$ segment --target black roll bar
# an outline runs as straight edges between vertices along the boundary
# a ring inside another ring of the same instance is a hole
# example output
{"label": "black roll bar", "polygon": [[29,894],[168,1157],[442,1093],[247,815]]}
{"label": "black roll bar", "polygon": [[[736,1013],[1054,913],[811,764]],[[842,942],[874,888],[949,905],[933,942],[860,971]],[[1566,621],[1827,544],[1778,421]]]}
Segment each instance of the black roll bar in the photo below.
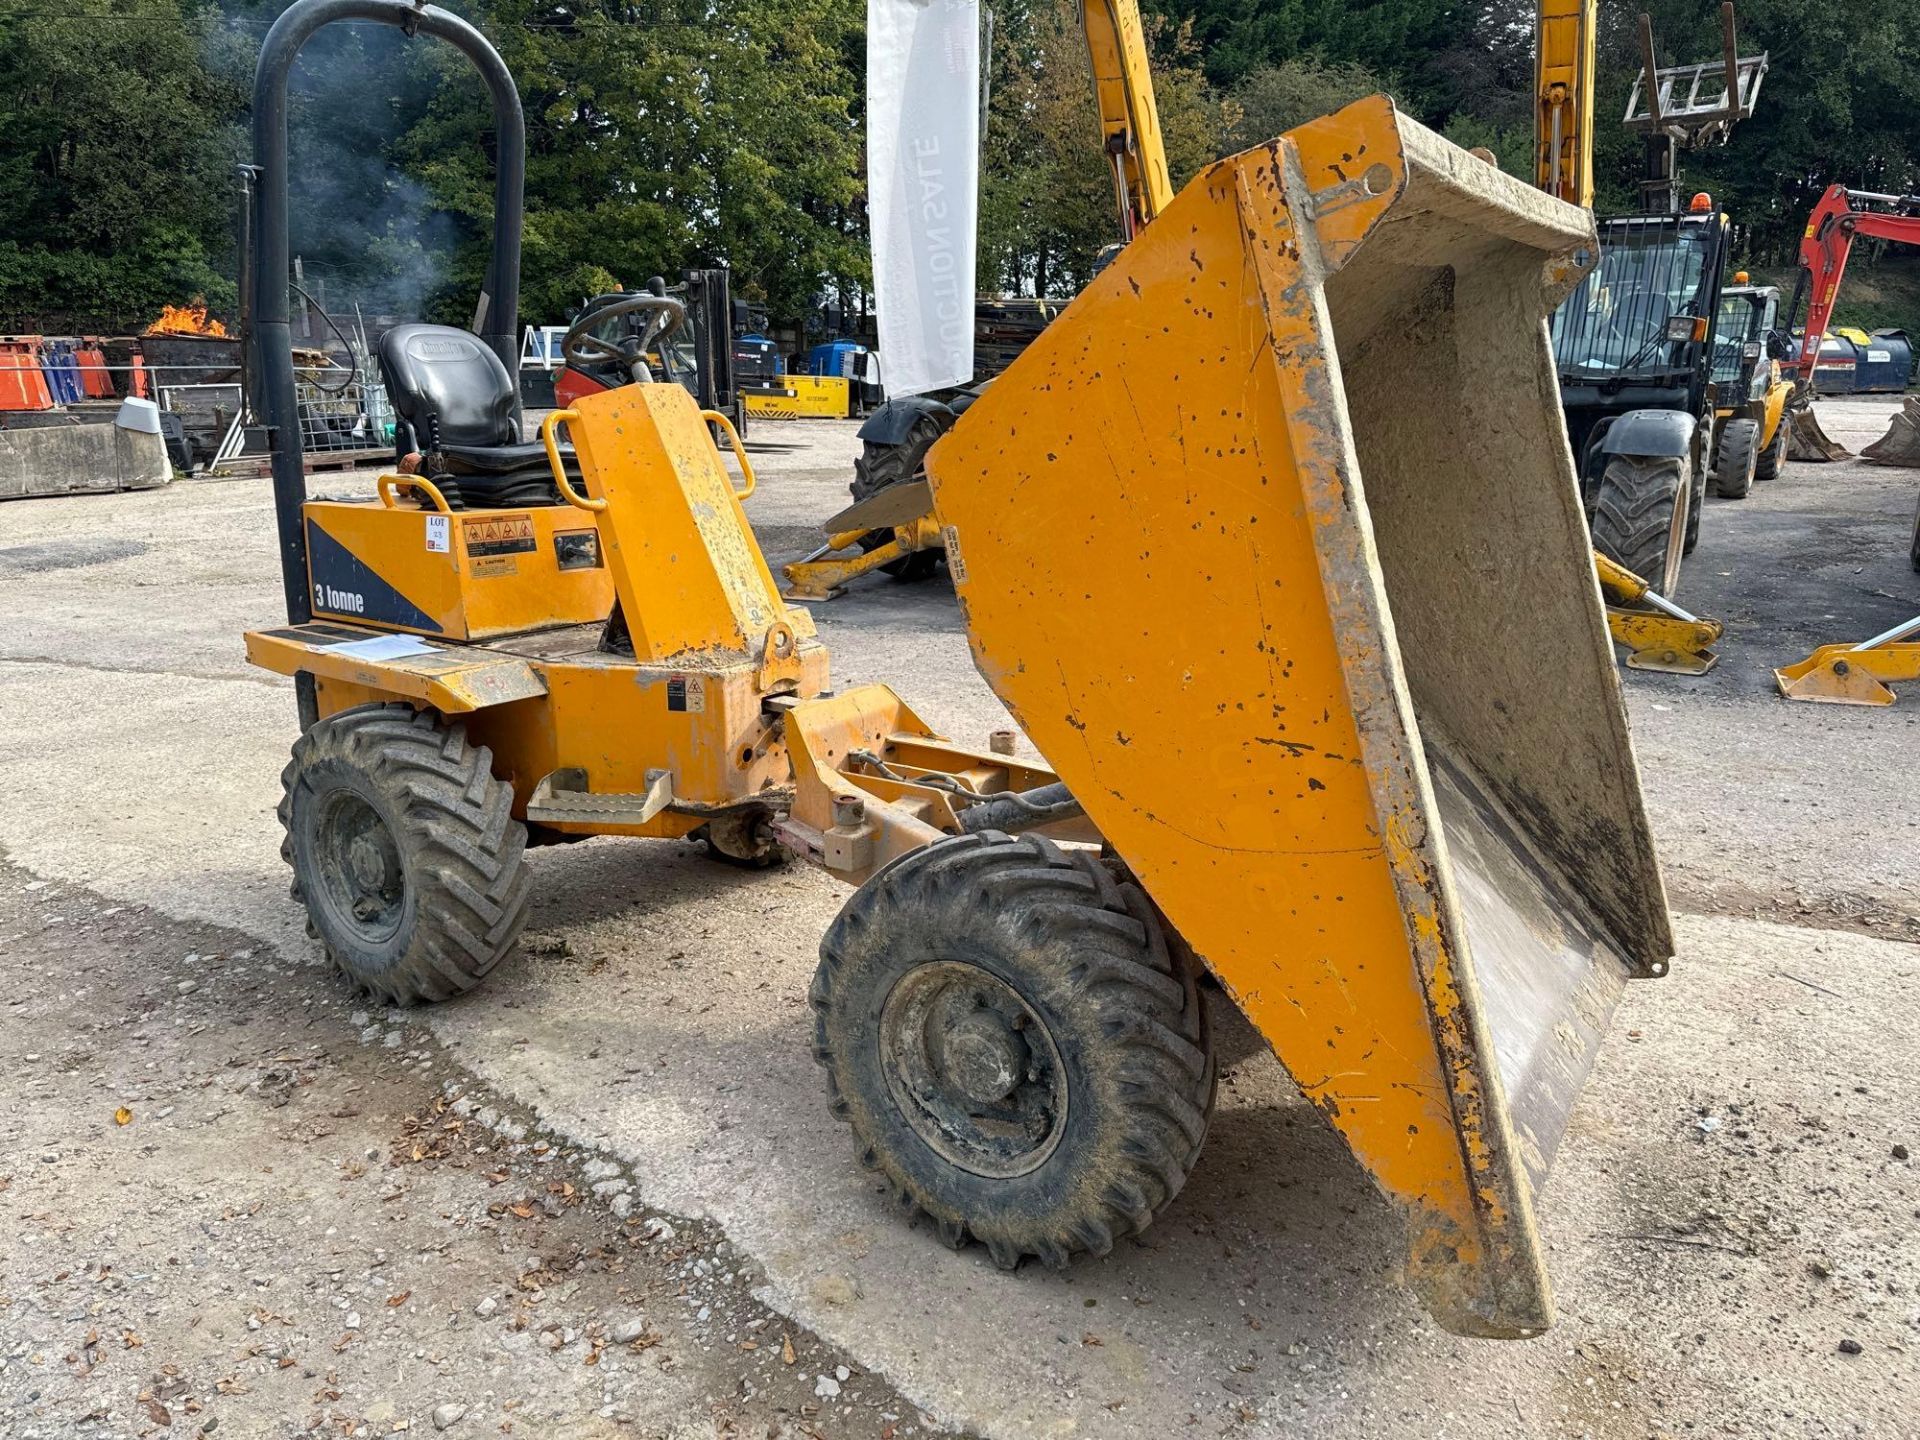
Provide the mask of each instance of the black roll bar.
{"label": "black roll bar", "polygon": [[[525,122],[520,97],[507,66],[482,33],[457,14],[410,0],[296,0],[279,16],[264,39],[256,71],[253,99],[254,178],[250,332],[257,359],[264,416],[272,439],[274,500],[288,623],[302,624],[312,620],[302,508],[306,491],[292,352],[288,292],[289,273],[287,80],[302,46],[322,27],[342,20],[396,25],[410,36],[423,33],[447,40],[469,57],[486,81],[492,101],[497,139],[493,249],[476,315],[475,331],[515,374],[520,358],[516,336],[525,168]],[[302,721],[309,723],[311,679],[302,676]]]}

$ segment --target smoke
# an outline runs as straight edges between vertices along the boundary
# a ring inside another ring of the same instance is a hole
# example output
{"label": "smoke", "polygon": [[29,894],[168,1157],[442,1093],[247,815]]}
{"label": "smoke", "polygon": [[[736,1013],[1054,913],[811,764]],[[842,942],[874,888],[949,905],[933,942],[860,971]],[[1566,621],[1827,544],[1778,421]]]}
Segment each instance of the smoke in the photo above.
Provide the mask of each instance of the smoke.
{"label": "smoke", "polygon": [[[344,22],[324,28],[303,49],[289,79],[289,252],[300,259],[305,289],[335,317],[353,316],[356,305],[371,327],[379,319],[415,320],[441,312],[471,314],[473,284],[459,284],[459,253],[473,227],[443,210],[410,161],[422,126],[442,124],[433,113],[435,98],[451,77],[435,64],[434,49],[445,49],[432,39],[411,39],[393,26]],[[246,35],[244,83],[249,84],[263,26],[282,6],[270,0],[258,11],[237,2],[229,6],[220,64],[232,74],[236,35]],[[477,78],[455,75],[452,84],[471,79],[477,115],[487,113]]]}

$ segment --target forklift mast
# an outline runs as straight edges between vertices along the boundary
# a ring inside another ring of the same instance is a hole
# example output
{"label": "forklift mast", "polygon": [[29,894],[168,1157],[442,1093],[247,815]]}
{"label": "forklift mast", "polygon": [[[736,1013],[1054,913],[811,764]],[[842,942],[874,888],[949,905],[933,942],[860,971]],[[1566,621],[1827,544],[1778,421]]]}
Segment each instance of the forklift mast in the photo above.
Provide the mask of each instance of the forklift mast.
{"label": "forklift mast", "polygon": [[1738,56],[1733,0],[1724,0],[1720,8],[1723,46],[1720,60],[1662,68],[1657,66],[1650,15],[1639,16],[1639,39],[1644,67],[1631,88],[1624,124],[1643,133],[1646,157],[1641,185],[1644,209],[1650,213],[1674,213],[1680,210],[1677,151],[1726,143],[1736,122],[1751,116],[1770,60],[1766,52],[1745,59]]}
{"label": "forklift mast", "polygon": [[738,392],[734,373],[733,314],[729,269],[722,267],[684,270],[683,278],[690,336],[694,345],[697,378],[695,398],[703,408],[731,413]]}

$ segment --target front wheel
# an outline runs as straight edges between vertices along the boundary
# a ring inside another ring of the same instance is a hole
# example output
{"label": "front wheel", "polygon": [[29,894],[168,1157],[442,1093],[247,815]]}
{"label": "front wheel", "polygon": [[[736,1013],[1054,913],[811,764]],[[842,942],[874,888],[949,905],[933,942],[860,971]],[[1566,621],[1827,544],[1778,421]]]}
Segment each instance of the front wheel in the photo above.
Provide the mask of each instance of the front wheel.
{"label": "front wheel", "polygon": [[1723,499],[1742,499],[1748,496],[1755,480],[1760,453],[1760,424],[1751,418],[1736,417],[1725,420],[1716,450],[1715,467],[1715,491]]}
{"label": "front wheel", "polygon": [[1685,458],[1614,455],[1609,458],[1599,484],[1591,526],[1593,543],[1605,556],[1643,578],[1664,594],[1668,586],[1664,574],[1669,537],[1677,499],[1693,481]]}
{"label": "front wheel", "polygon": [[985,833],[941,840],[880,872],[851,898],[825,937],[810,999],[816,1013],[815,1056],[826,1069],[832,1109],[851,1125],[863,1163],[885,1176],[898,1209],[927,1216],[944,1242],[956,1248],[975,1238],[1007,1269],[1032,1255],[1057,1268],[1079,1254],[1105,1255],[1117,1239],[1141,1231],[1174,1199],[1195,1163],[1213,1106],[1215,1075],[1211,1039],[1194,975],[1143,892],[1089,853],[1065,851],[1042,837]]}
{"label": "front wheel", "polygon": [[321,720],[298,739],[283,775],[283,856],[293,869],[292,895],[307,908],[309,932],[321,941],[334,963],[357,986],[389,1004],[442,1000],[473,988],[511,948],[526,918],[531,878],[524,860],[526,829],[512,817],[513,789],[492,774],[490,750],[468,743],[464,727],[403,704],[378,704],[344,711]]}

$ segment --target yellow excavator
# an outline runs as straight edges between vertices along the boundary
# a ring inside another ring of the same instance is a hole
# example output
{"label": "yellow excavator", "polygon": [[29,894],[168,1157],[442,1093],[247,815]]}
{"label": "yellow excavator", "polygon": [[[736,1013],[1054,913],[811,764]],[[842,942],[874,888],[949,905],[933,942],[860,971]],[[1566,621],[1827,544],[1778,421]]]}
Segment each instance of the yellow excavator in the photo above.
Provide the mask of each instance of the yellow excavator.
{"label": "yellow excavator", "polygon": [[[402,1004],[466,992],[513,951],[534,882],[527,847],[597,835],[703,840],[717,857],[757,866],[790,852],[855,887],[823,938],[808,1000],[830,1105],[903,1216],[1006,1267],[1106,1253],[1169,1207],[1199,1160],[1217,1085],[1206,973],[1268,1043],[1405,1224],[1405,1278],[1442,1325],[1477,1337],[1537,1336],[1553,1317],[1535,1201],[1626,981],[1666,974],[1674,946],[1554,387],[1546,318],[1593,261],[1592,216],[1485,165],[1373,96],[1203,169],[949,429],[926,468],[977,666],[1050,764],[955,744],[884,684],[838,688],[809,615],[780,596],[740,504],[755,478],[736,443],[737,483],[692,395],[645,370],[523,431],[512,377],[525,128],[512,79],[481,33],[455,14],[408,0],[294,0],[264,38],[255,85],[254,346],[269,429],[286,617],[246,635],[250,661],[294,680],[300,724],[280,786],[285,858],[313,935],[352,985]],[[306,497],[287,314],[287,76],[306,39],[332,20],[375,21],[453,43],[481,69],[494,99],[497,211],[479,333],[405,325],[380,344],[391,399],[425,452],[363,502]],[[685,321],[677,299],[640,293],[582,315],[562,347],[632,317],[647,345]]]}

